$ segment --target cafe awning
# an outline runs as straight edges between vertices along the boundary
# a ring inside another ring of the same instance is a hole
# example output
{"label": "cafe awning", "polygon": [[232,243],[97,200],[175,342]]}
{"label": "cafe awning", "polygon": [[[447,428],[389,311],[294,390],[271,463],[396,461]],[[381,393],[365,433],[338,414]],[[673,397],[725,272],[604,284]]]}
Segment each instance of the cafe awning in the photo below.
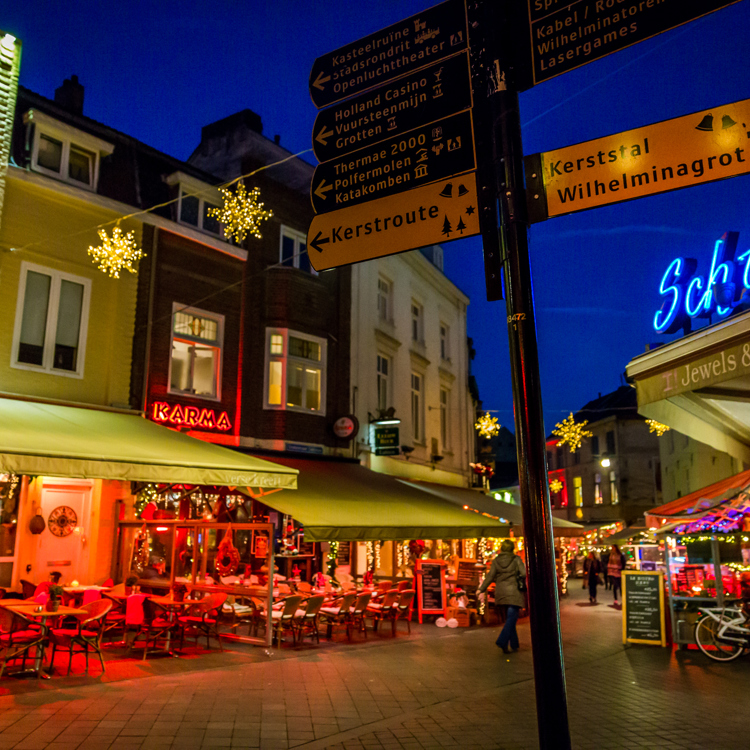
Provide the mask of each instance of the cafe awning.
{"label": "cafe awning", "polygon": [[299,470],[298,490],[293,493],[279,492],[262,499],[273,509],[290,515],[304,526],[306,541],[361,541],[423,539],[451,539],[508,536],[510,529],[509,525],[462,508],[385,474],[376,473],[351,460],[306,459],[274,456],[274,462]]}
{"label": "cafe awning", "polygon": [[156,424],[136,414],[0,397],[0,471],[18,474],[147,482],[296,489],[296,470],[199,440]]}

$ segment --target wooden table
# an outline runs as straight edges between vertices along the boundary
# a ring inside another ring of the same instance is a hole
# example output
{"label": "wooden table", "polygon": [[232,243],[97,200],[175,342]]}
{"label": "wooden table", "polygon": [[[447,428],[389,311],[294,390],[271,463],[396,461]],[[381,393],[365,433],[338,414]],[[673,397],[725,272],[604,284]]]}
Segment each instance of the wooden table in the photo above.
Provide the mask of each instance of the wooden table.
{"label": "wooden table", "polygon": [[[47,611],[45,606],[34,603],[8,604],[0,600],[0,605],[31,620],[39,620],[45,635],[49,629],[46,623],[46,619],[87,614],[87,610],[61,605],[54,611]],[[44,640],[36,649],[33,669],[13,673],[14,676],[33,674],[44,679],[50,679],[50,675],[42,671],[44,651]],[[50,664],[50,671],[54,666]]]}

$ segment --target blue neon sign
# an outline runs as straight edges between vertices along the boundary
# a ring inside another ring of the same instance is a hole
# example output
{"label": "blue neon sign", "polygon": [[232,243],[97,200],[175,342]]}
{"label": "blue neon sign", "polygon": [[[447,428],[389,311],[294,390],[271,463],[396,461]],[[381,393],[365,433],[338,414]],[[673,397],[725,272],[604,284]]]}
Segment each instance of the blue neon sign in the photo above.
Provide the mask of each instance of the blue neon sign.
{"label": "blue neon sign", "polygon": [[654,316],[653,327],[657,333],[672,333],[681,329],[690,330],[690,321],[695,318],[707,318],[715,313],[720,317],[725,317],[738,305],[746,292],[750,295],[750,250],[735,258],[739,232],[726,232],[715,244],[708,274],[704,276],[696,274],[698,263],[696,259],[678,257],[669,264],[660,282],[659,292],[663,299],[661,307]]}

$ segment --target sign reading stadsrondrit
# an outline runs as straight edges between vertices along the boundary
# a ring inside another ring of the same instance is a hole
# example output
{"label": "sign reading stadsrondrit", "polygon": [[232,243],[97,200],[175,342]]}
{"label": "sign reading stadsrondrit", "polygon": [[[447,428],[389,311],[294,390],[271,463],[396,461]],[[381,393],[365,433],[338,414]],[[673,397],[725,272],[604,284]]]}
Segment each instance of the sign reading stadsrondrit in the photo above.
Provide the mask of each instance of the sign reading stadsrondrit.
{"label": "sign reading stadsrondrit", "polygon": [[476,235],[480,233],[477,206],[476,173],[469,173],[401,193],[314,217],[307,236],[309,258],[314,268],[319,271],[353,263]]}
{"label": "sign reading stadsrondrit", "polygon": [[548,218],[745,174],[750,172],[750,98],[692,114],[526,158],[527,200],[531,222],[538,222]]}
{"label": "sign reading stadsrondrit", "polygon": [[322,111],[317,116],[313,130],[313,150],[318,161],[324,162],[470,108],[472,104],[468,54],[464,52],[352,99]]}
{"label": "sign reading stadsrondrit", "polygon": [[740,0],[528,0],[531,40],[531,54],[533,69],[533,84],[539,83],[717,10],[735,3]]}
{"label": "sign reading stadsrondrit", "polygon": [[430,8],[316,59],[313,65],[309,81],[311,97],[316,107],[321,108],[418,69],[467,48],[467,33],[464,0],[449,0],[441,4]]}

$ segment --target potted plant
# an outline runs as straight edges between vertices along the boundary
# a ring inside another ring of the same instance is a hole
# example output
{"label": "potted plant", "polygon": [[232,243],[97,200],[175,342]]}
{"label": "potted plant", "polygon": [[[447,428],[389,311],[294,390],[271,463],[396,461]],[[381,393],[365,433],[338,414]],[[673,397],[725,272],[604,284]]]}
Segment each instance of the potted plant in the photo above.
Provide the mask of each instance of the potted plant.
{"label": "potted plant", "polygon": [[58,611],[60,600],[64,592],[63,587],[56,585],[50,585],[48,588],[48,593],[49,597],[45,606],[48,612],[54,612]]}
{"label": "potted plant", "polygon": [[187,592],[187,588],[185,584],[177,582],[173,585],[172,590],[172,597],[175,602],[180,602],[184,601],[185,596]]}
{"label": "potted plant", "polygon": [[137,576],[132,575],[125,579],[125,595],[128,596],[133,592],[134,587],[136,587],[138,580]]}

